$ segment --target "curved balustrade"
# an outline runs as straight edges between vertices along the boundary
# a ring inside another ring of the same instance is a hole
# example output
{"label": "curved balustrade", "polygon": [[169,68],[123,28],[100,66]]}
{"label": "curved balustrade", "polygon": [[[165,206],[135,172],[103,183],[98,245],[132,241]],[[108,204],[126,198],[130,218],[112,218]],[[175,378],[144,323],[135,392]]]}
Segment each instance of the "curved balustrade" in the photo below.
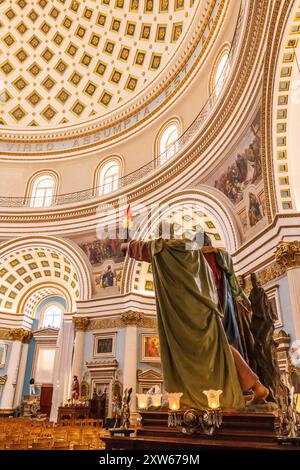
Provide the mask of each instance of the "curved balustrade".
{"label": "curved balustrade", "polygon": [[[98,186],[80,191],[69,193],[54,195],[51,206],[61,205],[66,204],[89,200],[102,195],[111,193],[137,182],[147,176],[158,167],[162,167],[165,163],[170,161],[170,154],[174,157],[198,134],[201,127],[210,113],[217,99],[215,90],[223,87],[225,83],[237,51],[242,27],[242,24],[246,8],[246,0],[242,0],[236,27],[228,57],[218,81],[214,88],[214,90],[205,103],[200,112],[195,119],[177,140],[164,152],[157,157],[136,170],[119,178],[118,188],[113,191],[106,191],[105,186]],[[0,196],[0,207],[41,207],[38,203],[38,198],[30,197],[4,197]]]}

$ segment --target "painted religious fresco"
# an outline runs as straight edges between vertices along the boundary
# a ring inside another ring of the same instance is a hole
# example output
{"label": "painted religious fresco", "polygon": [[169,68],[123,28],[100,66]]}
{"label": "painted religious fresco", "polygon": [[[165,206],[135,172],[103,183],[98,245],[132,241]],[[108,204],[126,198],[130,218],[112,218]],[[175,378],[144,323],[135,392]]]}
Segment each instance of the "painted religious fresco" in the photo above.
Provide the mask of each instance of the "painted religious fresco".
{"label": "painted religious fresco", "polygon": [[[262,179],[261,145],[260,128],[260,114],[258,114],[252,124],[245,138],[233,156],[222,171],[220,175],[215,179],[214,186],[225,194],[234,205],[238,204],[244,197],[245,191],[249,185],[257,185]],[[255,205],[253,195],[251,201],[251,206]]]}
{"label": "painted religious fresco", "polygon": [[249,238],[266,224],[266,205],[263,184],[261,149],[261,117],[259,111],[255,117],[250,127],[233,152],[224,162],[209,178],[207,183],[213,186],[224,194],[234,207],[234,211],[237,215],[242,227],[243,234],[245,239]]}
{"label": "painted religious fresco", "polygon": [[96,293],[100,296],[108,296],[120,293],[124,259],[124,255],[120,249],[123,239],[119,238],[114,239],[108,238],[97,239],[94,235],[83,239],[76,240],[81,248],[87,256],[93,268],[94,288]]}
{"label": "painted religious fresco", "polygon": [[90,261],[92,265],[99,265],[103,264],[107,260],[113,260],[114,263],[122,262],[124,260],[124,256],[120,249],[122,240],[116,239],[108,239],[96,240],[81,244],[80,246],[86,254]]}
{"label": "painted religious fresco", "polygon": [[120,292],[122,275],[122,271],[123,271],[122,267],[117,267],[109,265],[103,270],[95,275],[95,286],[97,291],[102,291],[103,295],[104,294],[103,290],[107,294],[111,293],[112,289],[115,292]]}

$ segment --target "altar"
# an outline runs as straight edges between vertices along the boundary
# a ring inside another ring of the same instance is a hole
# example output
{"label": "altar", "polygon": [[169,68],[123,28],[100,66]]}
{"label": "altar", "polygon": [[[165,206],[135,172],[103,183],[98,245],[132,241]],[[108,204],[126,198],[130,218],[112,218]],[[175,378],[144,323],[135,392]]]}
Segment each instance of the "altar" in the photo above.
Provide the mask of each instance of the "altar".
{"label": "altar", "polygon": [[57,422],[59,423],[62,421],[66,419],[70,420],[71,419],[88,419],[90,416],[90,406],[78,405],[79,406],[73,405],[69,405],[71,406],[60,406],[58,409],[58,413]]}

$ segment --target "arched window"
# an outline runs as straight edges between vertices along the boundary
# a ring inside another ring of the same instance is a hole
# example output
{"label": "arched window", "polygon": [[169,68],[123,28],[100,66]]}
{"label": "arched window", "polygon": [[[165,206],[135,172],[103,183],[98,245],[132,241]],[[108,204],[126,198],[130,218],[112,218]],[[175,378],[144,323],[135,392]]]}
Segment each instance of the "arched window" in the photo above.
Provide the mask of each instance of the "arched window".
{"label": "arched window", "polygon": [[34,179],[32,186],[30,205],[32,207],[48,207],[52,205],[53,201],[54,191],[55,193],[56,182],[55,178],[50,174],[46,173],[40,175]]}
{"label": "arched window", "polygon": [[224,82],[224,80],[226,77],[228,69],[228,63],[229,52],[227,51],[222,54],[222,55],[217,65],[214,77],[214,85],[213,83],[215,96],[216,98],[220,95]]}
{"label": "arched window", "polygon": [[177,141],[179,137],[179,127],[177,122],[171,123],[164,129],[159,138],[158,154],[159,156],[159,163],[162,164],[174,156],[177,151],[178,147]]}
{"label": "arched window", "polygon": [[119,188],[120,168],[120,163],[116,160],[107,161],[100,169],[98,181],[99,191],[100,195],[108,194],[115,191]]}
{"label": "arched window", "polygon": [[49,328],[47,327],[56,328],[60,328],[62,317],[62,308],[55,304],[54,304],[47,306],[44,312],[42,326],[44,328]]}

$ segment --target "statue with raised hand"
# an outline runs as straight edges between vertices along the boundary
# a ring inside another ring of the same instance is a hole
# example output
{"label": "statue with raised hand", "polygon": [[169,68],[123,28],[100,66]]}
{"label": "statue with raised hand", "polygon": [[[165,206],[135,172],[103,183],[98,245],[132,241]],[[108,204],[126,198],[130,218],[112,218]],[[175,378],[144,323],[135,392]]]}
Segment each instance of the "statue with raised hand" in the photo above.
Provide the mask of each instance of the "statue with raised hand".
{"label": "statue with raised hand", "polygon": [[268,388],[270,392],[269,398],[274,401],[280,377],[279,370],[276,359],[276,344],[273,337],[274,331],[274,324],[276,320],[276,316],[274,312],[270,301],[264,289],[259,284],[255,273],[251,274],[252,289],[249,297],[252,307],[253,315],[252,313],[251,328],[252,334],[255,339],[254,352],[254,359],[256,363],[256,370],[259,377]]}

